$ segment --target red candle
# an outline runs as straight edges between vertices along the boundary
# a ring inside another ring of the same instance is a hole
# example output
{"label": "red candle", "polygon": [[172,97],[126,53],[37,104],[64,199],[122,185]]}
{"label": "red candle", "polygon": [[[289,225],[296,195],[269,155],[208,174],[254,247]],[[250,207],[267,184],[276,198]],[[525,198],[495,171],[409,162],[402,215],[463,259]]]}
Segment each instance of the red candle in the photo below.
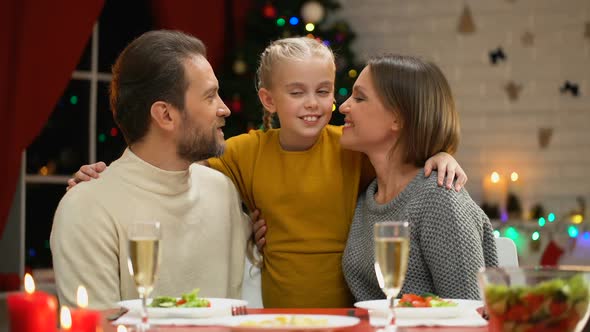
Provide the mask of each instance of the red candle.
{"label": "red candle", "polygon": [[10,326],[10,332],[53,332],[57,331],[57,301],[55,297],[49,294],[39,291],[35,292],[35,287],[33,279],[30,274],[26,274],[24,279],[25,293],[18,293],[10,294],[7,299],[9,312]]}
{"label": "red candle", "polygon": [[71,332],[96,332],[98,327],[100,326],[100,312],[86,309],[88,305],[88,295],[86,290],[84,286],[79,286],[77,292],[77,302],[79,309],[70,309],[71,319],[71,326],[69,329],[62,323],[62,328],[63,328]]}

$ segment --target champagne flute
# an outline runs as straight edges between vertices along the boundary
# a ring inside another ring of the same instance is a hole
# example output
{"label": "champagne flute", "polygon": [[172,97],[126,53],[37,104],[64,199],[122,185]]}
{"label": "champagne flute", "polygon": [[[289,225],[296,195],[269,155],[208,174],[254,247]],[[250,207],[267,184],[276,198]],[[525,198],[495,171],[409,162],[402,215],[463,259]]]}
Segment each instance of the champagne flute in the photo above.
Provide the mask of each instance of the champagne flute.
{"label": "champagne flute", "polygon": [[401,289],[404,281],[407,268],[409,252],[409,226],[408,222],[398,221],[388,221],[374,224],[375,259],[375,269],[378,282],[380,287],[386,295],[389,308],[387,323],[389,328],[394,329],[395,323],[395,318],[394,301]]}
{"label": "champagne flute", "polygon": [[156,277],[158,272],[160,259],[160,248],[159,243],[161,239],[161,227],[159,222],[155,221],[144,221],[131,224],[128,227],[128,240],[129,250],[128,263],[129,271],[135,283],[142,302],[141,321],[137,327],[137,331],[147,331],[150,327],[148,320],[147,309],[147,298],[153,289]]}

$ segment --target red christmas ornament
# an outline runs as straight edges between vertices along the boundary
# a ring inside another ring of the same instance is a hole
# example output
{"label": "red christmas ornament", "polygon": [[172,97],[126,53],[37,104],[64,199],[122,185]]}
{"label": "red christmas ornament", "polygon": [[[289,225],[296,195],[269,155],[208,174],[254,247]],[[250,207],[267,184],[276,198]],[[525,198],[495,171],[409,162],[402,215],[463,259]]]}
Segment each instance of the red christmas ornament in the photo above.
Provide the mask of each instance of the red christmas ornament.
{"label": "red christmas ornament", "polygon": [[235,95],[232,100],[231,104],[230,105],[232,112],[236,113],[240,113],[242,110],[242,103],[240,98],[239,95]]}
{"label": "red christmas ornament", "polygon": [[266,4],[263,8],[263,16],[267,18],[272,19],[276,17],[277,16],[277,12],[275,7],[269,3],[270,4]]}

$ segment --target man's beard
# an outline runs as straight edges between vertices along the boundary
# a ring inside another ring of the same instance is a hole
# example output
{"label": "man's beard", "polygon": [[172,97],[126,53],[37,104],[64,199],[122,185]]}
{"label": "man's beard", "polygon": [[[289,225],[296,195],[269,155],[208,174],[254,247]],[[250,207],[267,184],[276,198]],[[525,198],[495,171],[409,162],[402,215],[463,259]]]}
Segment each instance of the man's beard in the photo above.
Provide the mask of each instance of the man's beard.
{"label": "man's beard", "polygon": [[212,157],[218,157],[222,155],[225,147],[225,141],[218,142],[217,137],[217,131],[218,125],[214,125],[208,135],[202,130],[195,129],[192,125],[192,121],[187,118],[183,123],[181,138],[177,145],[177,153],[179,157],[190,162],[205,160]]}

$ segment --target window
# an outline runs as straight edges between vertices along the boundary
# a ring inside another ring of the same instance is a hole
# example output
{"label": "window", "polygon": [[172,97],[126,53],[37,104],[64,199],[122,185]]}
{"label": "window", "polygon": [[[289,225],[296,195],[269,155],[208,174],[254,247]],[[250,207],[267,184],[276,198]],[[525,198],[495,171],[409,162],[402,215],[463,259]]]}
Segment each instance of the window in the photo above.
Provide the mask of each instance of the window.
{"label": "window", "polygon": [[131,40],[152,28],[152,18],[150,12],[149,3],[137,2],[130,3],[112,0],[107,0],[90,38],[70,82],[54,109],[47,123],[41,133],[26,151],[23,164],[25,175],[25,266],[33,268],[52,268],[49,239],[54,212],[65,191],[67,179],[82,165],[95,162],[99,160],[109,163],[119,157],[125,147],[124,139],[114,122],[109,108],[108,95],[108,86],[111,78],[110,69],[119,53]]}

